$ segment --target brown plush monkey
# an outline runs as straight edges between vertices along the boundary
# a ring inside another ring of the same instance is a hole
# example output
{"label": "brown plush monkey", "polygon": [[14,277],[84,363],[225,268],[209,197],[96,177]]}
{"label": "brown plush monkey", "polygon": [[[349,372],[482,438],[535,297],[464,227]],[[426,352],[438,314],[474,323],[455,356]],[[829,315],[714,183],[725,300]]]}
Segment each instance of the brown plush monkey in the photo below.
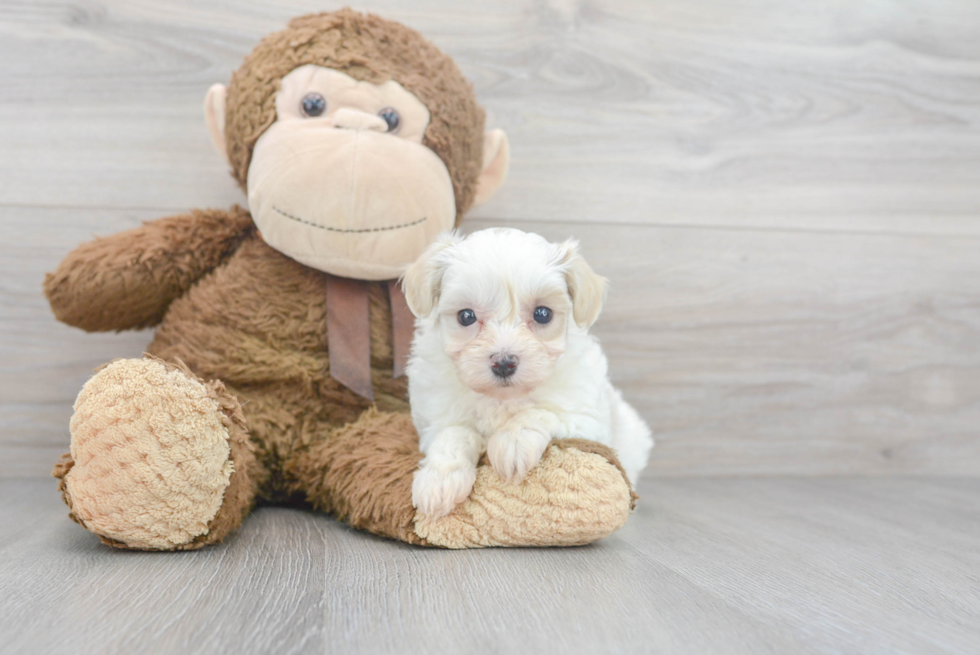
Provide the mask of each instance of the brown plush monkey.
{"label": "brown plush monkey", "polygon": [[204,105],[211,134],[247,195],[250,209],[206,210],[166,218],[78,247],[45,281],[45,292],[58,319],[91,332],[158,326],[146,358],[116,361],[102,368],[81,390],[71,422],[71,450],[54,469],[73,519],[115,547],[152,550],[191,549],[220,541],[238,526],[256,502],[299,503],[335,514],[355,527],[412,543],[452,547],[581,544],[607,536],[625,522],[634,497],[614,456],[606,447],[583,441],[556,441],[522,485],[507,485],[483,464],[470,499],[438,522],[417,514],[411,504],[411,480],[420,458],[401,371],[412,324],[394,280],[441,231],[452,228],[472,204],[489,198],[505,177],[509,152],[502,132],[483,133],[484,114],[454,62],[415,32],[389,20],[346,10],[298,18],[260,43],[225,87],[213,86]]}

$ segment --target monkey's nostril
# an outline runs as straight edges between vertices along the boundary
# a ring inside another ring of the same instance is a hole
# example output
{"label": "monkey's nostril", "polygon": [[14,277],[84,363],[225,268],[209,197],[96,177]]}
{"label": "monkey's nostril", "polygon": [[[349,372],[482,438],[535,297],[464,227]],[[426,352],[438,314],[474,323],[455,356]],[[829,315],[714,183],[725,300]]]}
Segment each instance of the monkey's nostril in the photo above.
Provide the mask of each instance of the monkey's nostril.
{"label": "monkey's nostril", "polygon": [[504,379],[508,378],[516,373],[518,363],[518,359],[515,355],[504,354],[502,355],[497,355],[492,358],[493,363],[491,367],[493,374],[497,377]]}

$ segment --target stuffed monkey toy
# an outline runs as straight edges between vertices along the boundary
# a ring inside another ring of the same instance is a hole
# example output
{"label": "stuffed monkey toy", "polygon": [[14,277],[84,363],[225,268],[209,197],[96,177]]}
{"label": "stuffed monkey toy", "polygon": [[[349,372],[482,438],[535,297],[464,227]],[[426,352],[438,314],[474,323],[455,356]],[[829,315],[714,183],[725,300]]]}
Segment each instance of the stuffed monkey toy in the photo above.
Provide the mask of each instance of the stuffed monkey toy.
{"label": "stuffed monkey toy", "polygon": [[442,519],[430,520],[412,507],[410,482],[421,458],[410,413],[403,372],[414,323],[395,280],[440,232],[453,228],[471,206],[489,198],[507,175],[508,145],[499,129],[484,134],[484,113],[454,62],[414,31],[395,22],[346,10],[294,18],[285,30],[264,38],[225,87],[217,84],[208,91],[204,110],[211,135],[248,199],[248,209],[198,210],[145,223],[141,227],[79,246],[45,279],[45,293],[58,320],[91,332],[157,327],[145,358],[117,360],[102,367],[81,389],[70,424],[71,448],[53,470],[72,519],[113,547],[148,550],[187,550],[219,542],[236,529],[256,503],[294,504],[328,512],[358,529],[415,544],[454,547],[584,544],[605,537],[625,523],[635,497],[614,455],[607,447],[580,440],[554,441],[537,467],[518,485],[505,484],[484,461],[470,498]]}

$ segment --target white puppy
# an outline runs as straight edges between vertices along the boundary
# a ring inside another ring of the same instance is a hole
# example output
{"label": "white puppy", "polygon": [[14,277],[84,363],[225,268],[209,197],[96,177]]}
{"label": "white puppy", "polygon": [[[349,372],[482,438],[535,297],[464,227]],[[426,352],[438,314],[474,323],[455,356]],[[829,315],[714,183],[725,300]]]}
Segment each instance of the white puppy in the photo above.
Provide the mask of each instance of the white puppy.
{"label": "white puppy", "polygon": [[606,282],[594,272],[579,254],[577,241],[552,244],[539,235],[501,228],[479,231],[464,239],[452,234],[442,235],[405,274],[403,284],[408,304],[418,320],[407,373],[413,419],[419,433],[421,450],[425,455],[413,482],[413,504],[424,514],[435,518],[448,514],[473,488],[479,456],[486,450],[491,464],[501,477],[516,484],[539,462],[551,438],[585,438],[613,447],[632,483],[646,465],[653,442],[649,428],[608,380],[606,359],[597,340],[586,332],[600,314]]}

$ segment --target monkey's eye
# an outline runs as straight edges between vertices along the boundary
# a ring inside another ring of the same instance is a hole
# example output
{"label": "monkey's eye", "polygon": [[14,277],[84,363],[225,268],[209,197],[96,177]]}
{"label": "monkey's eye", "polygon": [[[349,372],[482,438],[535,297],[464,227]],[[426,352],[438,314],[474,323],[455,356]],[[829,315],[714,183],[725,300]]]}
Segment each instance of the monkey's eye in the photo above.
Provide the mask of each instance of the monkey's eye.
{"label": "monkey's eye", "polygon": [[540,324],[547,324],[552,320],[553,316],[552,310],[543,306],[538,306],[534,312],[533,317],[536,322]]}
{"label": "monkey's eye", "polygon": [[459,324],[464,327],[467,327],[475,323],[477,319],[475,312],[470,309],[464,309],[458,312],[457,317]]}
{"label": "monkey's eye", "polygon": [[326,109],[327,104],[325,99],[320,93],[312,92],[304,96],[301,103],[302,110],[305,115],[311,117],[317,117],[323,114]]}
{"label": "monkey's eye", "polygon": [[386,123],[388,127],[387,132],[395,134],[400,126],[400,115],[396,110],[390,107],[386,107],[378,112],[378,116],[382,118]]}

